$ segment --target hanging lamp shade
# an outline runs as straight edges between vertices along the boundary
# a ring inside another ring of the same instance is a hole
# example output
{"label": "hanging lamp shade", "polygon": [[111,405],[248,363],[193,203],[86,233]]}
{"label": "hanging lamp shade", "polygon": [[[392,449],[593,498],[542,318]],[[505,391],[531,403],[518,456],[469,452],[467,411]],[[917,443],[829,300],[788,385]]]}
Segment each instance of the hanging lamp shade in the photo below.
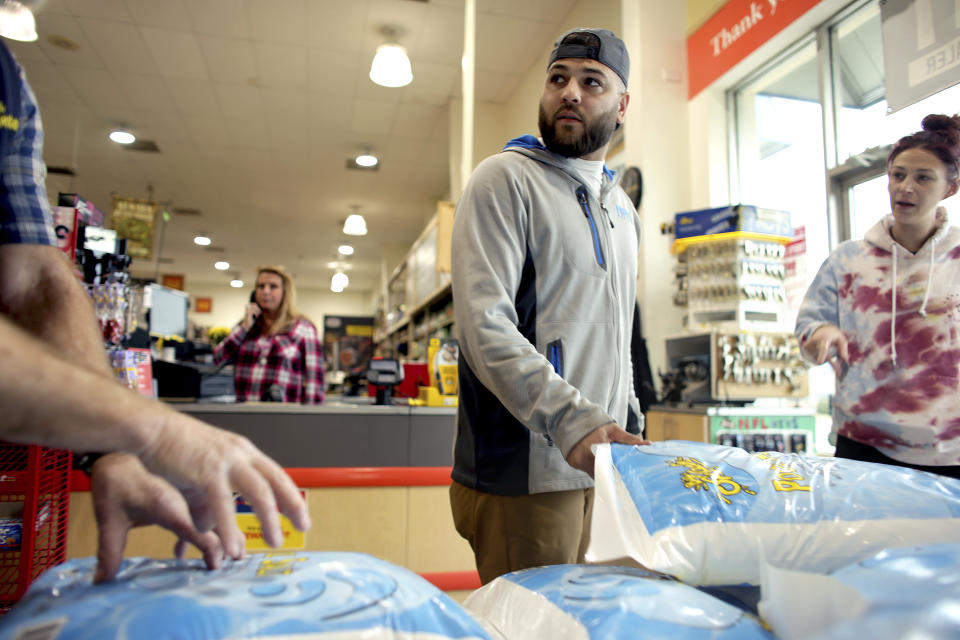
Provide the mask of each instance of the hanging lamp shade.
{"label": "hanging lamp shade", "polygon": [[378,47],[370,69],[369,77],[376,84],[387,87],[401,87],[409,84],[413,78],[411,63],[404,48],[398,44],[388,43]]}
{"label": "hanging lamp shade", "polygon": [[367,234],[367,226],[365,220],[361,214],[350,214],[346,219],[343,226],[343,233],[347,235],[358,236],[362,236]]}
{"label": "hanging lamp shade", "polygon": [[1,0],[0,5],[0,36],[19,41],[32,42],[38,40],[35,19],[29,8],[15,0]]}
{"label": "hanging lamp shade", "polygon": [[346,273],[338,272],[332,276],[331,283],[331,290],[335,292],[342,292],[349,284],[349,279]]}

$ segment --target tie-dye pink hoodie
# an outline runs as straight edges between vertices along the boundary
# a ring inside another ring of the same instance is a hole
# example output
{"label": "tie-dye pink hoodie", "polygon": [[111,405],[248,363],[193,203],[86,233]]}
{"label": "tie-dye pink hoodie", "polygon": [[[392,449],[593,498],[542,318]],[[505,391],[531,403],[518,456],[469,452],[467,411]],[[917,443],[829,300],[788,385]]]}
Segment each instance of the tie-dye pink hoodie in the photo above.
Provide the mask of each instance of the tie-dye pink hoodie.
{"label": "tie-dye pink hoodie", "polygon": [[863,240],[848,241],[837,247],[823,264],[802,302],[795,332],[802,345],[819,326],[829,323],[840,327],[848,337],[850,361],[838,381],[833,404],[834,426],[842,436],[874,447],[895,460],[922,465],[960,465],[960,263],[960,229],[948,225],[945,209],[939,208],[937,232],[914,254],[893,240],[890,231],[894,218],[889,214],[870,229]]}

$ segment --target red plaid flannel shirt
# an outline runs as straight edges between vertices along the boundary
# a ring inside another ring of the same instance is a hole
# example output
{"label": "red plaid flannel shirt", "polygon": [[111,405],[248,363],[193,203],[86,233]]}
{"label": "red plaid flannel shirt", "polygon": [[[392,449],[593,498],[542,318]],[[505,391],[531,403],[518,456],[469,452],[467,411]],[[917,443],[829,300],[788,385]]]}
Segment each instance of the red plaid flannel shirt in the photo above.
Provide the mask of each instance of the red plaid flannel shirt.
{"label": "red plaid flannel shirt", "polygon": [[308,320],[301,318],[294,321],[288,331],[269,336],[263,335],[260,326],[256,323],[247,334],[239,324],[214,351],[215,360],[219,363],[229,360],[234,362],[234,380],[237,402],[282,399],[283,403],[320,404],[324,399],[324,382],[323,355],[316,328]]}

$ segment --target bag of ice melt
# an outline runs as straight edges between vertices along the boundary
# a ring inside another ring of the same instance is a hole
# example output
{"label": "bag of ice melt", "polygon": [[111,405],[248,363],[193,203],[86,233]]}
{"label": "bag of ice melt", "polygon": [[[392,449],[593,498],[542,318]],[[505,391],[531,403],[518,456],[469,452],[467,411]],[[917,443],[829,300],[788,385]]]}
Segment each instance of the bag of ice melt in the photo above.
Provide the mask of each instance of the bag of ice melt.
{"label": "bag of ice melt", "polygon": [[679,638],[691,640],[766,639],[773,637],[756,620],[743,611],[692,587],[640,569],[594,565],[556,565],[514,572],[500,577],[471,594],[463,605],[477,617],[508,640],[577,640],[596,639],[613,640],[618,638],[643,639]]}
{"label": "bag of ice melt", "polygon": [[804,639],[831,640],[845,638],[960,638],[960,543],[890,549],[826,575],[766,567],[763,573],[761,611],[778,636],[785,640]]}
{"label": "bag of ice melt", "polygon": [[95,558],[75,559],[47,571],[30,587],[25,598],[0,620],[0,638],[75,639],[162,639],[319,638],[334,640],[358,638],[388,638],[397,640],[488,639],[490,635],[453,600],[411,571],[364,554],[340,552],[278,552],[248,556],[244,561],[228,562],[220,570],[207,571],[200,560],[153,560],[141,558],[125,561],[115,581],[92,586]]}
{"label": "bag of ice melt", "polygon": [[594,562],[630,558],[645,567],[673,575],[692,585],[758,584],[761,557],[777,567],[819,572],[830,571],[890,547],[948,542],[960,539],[960,480],[899,467],[841,459],[766,452],[752,454],[738,448],[680,441],[666,441],[647,446],[601,445],[596,449],[596,494],[587,559]]}

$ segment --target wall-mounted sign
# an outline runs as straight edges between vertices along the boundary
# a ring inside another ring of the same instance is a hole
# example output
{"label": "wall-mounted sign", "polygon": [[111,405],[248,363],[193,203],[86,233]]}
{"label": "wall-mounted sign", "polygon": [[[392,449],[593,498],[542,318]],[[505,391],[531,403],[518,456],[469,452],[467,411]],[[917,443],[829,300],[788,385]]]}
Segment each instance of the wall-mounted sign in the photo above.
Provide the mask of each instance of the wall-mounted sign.
{"label": "wall-mounted sign", "polygon": [[184,275],[174,274],[163,274],[161,280],[161,284],[165,287],[182,291],[184,290]]}
{"label": "wall-mounted sign", "polygon": [[155,222],[157,207],[156,202],[113,196],[113,206],[110,217],[110,228],[116,229],[118,237],[128,239],[127,254],[134,258],[151,259],[153,247]]}
{"label": "wall-mounted sign", "polygon": [[687,39],[688,87],[688,100],[692,98],[743,59],[822,0],[730,0],[722,7],[703,25]]}
{"label": "wall-mounted sign", "polygon": [[210,313],[212,310],[212,298],[208,297],[198,297],[195,301],[195,306],[194,311],[200,313]]}
{"label": "wall-mounted sign", "polygon": [[883,40],[886,99],[890,112],[901,109],[960,82],[960,2],[950,2],[943,0],[880,0]]}

